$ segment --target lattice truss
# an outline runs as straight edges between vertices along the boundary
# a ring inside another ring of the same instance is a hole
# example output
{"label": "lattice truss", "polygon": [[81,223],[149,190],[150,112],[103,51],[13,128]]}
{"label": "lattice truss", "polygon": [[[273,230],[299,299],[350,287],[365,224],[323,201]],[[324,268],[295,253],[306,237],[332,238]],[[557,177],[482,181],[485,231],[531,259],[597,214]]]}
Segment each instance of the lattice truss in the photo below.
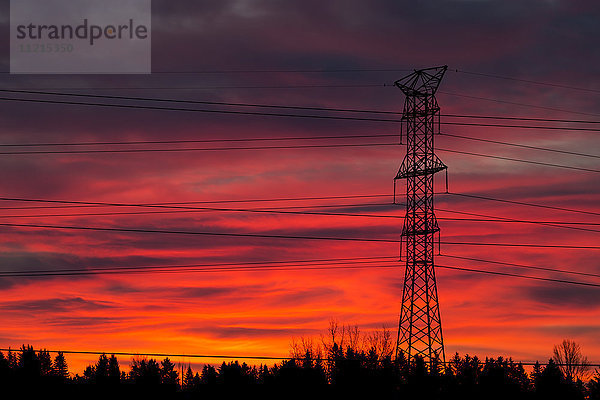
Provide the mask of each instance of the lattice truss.
{"label": "lattice truss", "polygon": [[444,66],[419,70],[395,82],[396,86],[401,89],[406,96],[403,113],[402,130],[406,132],[407,144],[407,153],[394,180],[406,179],[406,213],[402,234],[402,247],[406,246],[406,264],[397,345],[397,356],[402,352],[410,360],[419,355],[430,365],[436,358],[445,361],[442,330],[434,264],[434,234],[440,231],[434,212],[434,174],[447,168],[434,153],[434,135],[439,133],[439,107],[435,97],[435,93],[448,67]]}

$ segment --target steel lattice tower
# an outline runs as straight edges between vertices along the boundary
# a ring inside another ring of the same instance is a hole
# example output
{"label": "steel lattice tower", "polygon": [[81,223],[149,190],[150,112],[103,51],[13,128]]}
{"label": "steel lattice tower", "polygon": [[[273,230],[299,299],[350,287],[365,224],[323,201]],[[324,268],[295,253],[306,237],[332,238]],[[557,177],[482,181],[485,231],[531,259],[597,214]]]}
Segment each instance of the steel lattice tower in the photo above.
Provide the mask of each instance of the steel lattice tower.
{"label": "steel lattice tower", "polygon": [[411,360],[416,356],[423,357],[426,363],[431,364],[434,359],[445,360],[442,330],[434,265],[434,236],[439,228],[434,212],[433,175],[447,168],[434,153],[434,135],[439,132],[439,108],[435,96],[436,91],[448,67],[446,66],[419,70],[395,82],[395,86],[401,89],[406,96],[402,120],[402,129],[406,131],[407,143],[407,152],[403,162],[394,180],[394,186],[397,179],[407,179],[406,202],[406,214],[402,232],[401,249],[406,242],[406,264],[397,345],[397,357],[401,351]]}

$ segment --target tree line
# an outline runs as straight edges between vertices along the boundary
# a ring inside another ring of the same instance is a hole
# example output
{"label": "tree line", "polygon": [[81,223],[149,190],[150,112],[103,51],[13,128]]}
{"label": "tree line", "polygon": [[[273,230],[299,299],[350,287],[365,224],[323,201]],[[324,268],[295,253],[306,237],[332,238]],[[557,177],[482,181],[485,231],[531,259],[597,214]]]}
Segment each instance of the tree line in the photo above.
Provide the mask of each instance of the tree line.
{"label": "tree line", "polygon": [[106,393],[115,398],[127,398],[142,393],[179,398],[198,398],[215,395],[227,398],[227,393],[234,399],[236,389],[244,388],[244,393],[255,392],[265,398],[301,393],[316,398],[331,398],[343,393],[346,398],[374,397],[443,399],[454,398],[477,399],[488,398],[535,399],[600,399],[600,371],[591,372],[586,366],[587,362],[576,343],[566,340],[555,347],[553,357],[545,364],[536,363],[530,373],[526,373],[524,366],[510,358],[490,357],[483,359],[474,356],[454,354],[446,363],[438,362],[427,363],[417,356],[409,362],[404,354],[394,355],[390,333],[386,329],[362,336],[357,327],[342,326],[332,323],[327,334],[319,342],[304,338],[291,343],[291,358],[272,365],[249,365],[238,361],[224,362],[217,366],[206,364],[200,371],[194,371],[190,365],[180,374],[176,365],[168,358],[159,361],[152,358],[134,357],[127,368],[123,368],[115,355],[102,354],[95,363],[87,366],[81,374],[71,374],[64,354],[59,351],[53,359],[49,352],[24,345],[17,351],[0,352],[0,388],[15,387],[25,390],[53,391],[67,397],[89,398],[93,393]]}

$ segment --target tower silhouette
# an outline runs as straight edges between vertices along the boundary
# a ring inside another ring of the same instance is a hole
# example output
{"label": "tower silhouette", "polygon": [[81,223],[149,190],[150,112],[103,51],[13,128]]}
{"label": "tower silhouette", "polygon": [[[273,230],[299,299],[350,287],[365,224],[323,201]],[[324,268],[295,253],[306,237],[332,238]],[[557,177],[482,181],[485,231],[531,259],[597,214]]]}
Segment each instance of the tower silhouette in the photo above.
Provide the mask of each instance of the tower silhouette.
{"label": "tower silhouette", "polygon": [[447,70],[447,66],[419,70],[395,82],[395,86],[401,89],[406,96],[401,126],[406,131],[407,145],[407,153],[394,180],[394,190],[397,179],[406,179],[406,213],[401,240],[401,256],[404,243],[406,244],[406,264],[396,352],[397,357],[403,351],[408,357],[408,361],[419,355],[430,365],[436,358],[445,361],[442,330],[434,264],[434,236],[439,228],[434,212],[433,175],[447,168],[434,153],[434,135],[439,133],[440,119],[439,108],[435,95],[442,78]]}

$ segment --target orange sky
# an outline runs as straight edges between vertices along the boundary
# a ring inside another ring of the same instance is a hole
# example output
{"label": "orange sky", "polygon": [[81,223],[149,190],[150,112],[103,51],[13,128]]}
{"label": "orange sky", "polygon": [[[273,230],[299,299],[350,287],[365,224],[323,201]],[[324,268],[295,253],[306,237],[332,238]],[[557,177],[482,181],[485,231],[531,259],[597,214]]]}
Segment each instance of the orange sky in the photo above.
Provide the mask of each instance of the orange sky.
{"label": "orange sky", "polygon": [[[366,11],[359,6],[330,8],[324,14],[312,15],[307,5],[295,4],[290,10],[268,5],[256,6],[255,14],[224,6],[169,6],[157,1],[152,64],[156,71],[244,69],[401,69],[449,64],[438,98],[443,114],[515,116],[545,118],[595,119],[556,109],[598,115],[598,94],[456,73],[455,68],[598,89],[597,74],[582,64],[590,58],[583,45],[573,46],[567,35],[588,14],[598,10],[595,5],[523,12],[506,5],[465,8],[463,17],[444,7],[435,32],[447,32],[448,38],[419,37],[418,46],[397,40],[408,28],[397,22],[410,18],[388,1]],[[330,319],[359,326],[364,332],[384,326],[396,332],[403,275],[402,263],[396,268],[212,272],[12,278],[0,278],[0,347],[28,345],[53,349],[137,352],[287,356],[292,338],[324,334]],[[385,194],[389,197],[271,202],[217,203],[213,207],[268,208],[303,206],[304,211],[403,216],[403,207],[392,205],[392,182],[405,150],[402,146],[161,153],[2,155],[0,189],[5,197],[102,202],[153,203]],[[438,269],[437,273],[446,355],[510,356],[523,361],[548,360],[554,345],[568,337],[578,342],[591,362],[600,362],[600,297],[596,288]],[[40,229],[0,226],[1,271],[52,270],[74,268],[175,265],[398,256],[398,244],[388,243]],[[398,134],[398,124],[389,123],[147,111],[4,102],[1,110],[0,143],[50,143],[73,142]],[[399,70],[344,73],[155,74],[148,76],[0,76],[3,85],[17,88],[98,87],[197,87],[235,86],[239,89],[183,90],[84,90],[93,93],[219,101],[401,111],[404,99],[400,90],[384,85],[407,74]],[[205,211],[201,212],[98,216],[40,216],[54,214],[130,211],[115,207],[8,209],[49,204],[1,201],[3,223],[38,224],[280,235],[399,239],[402,218],[279,214]],[[450,191],[599,212],[598,174],[441,152],[437,153],[449,168]],[[532,220],[599,223],[599,217],[440,194],[435,198],[443,242],[564,244],[595,247],[598,233],[540,225],[442,220],[466,216],[441,209]],[[600,274],[597,250],[579,250],[442,245],[443,254]],[[597,133],[586,132],[442,126],[445,133],[600,155]],[[511,147],[440,136],[436,147],[598,169],[597,159]],[[438,264],[597,283],[599,279],[474,262],[437,256]],[[92,357],[67,356],[72,372],[80,372]],[[395,138],[338,140],[334,143],[393,143]],[[556,48],[547,48],[548,31],[560,16],[566,22],[550,36]],[[193,27],[168,21],[184,21],[188,14],[207,24]],[[436,179],[436,191],[445,191],[441,174]],[[426,22],[425,10],[418,9],[414,18]],[[559,52],[569,52],[571,58],[556,61]],[[192,43],[203,52],[187,54]],[[423,50],[431,42],[435,50],[431,55]],[[309,142],[330,145],[333,139]]]}

